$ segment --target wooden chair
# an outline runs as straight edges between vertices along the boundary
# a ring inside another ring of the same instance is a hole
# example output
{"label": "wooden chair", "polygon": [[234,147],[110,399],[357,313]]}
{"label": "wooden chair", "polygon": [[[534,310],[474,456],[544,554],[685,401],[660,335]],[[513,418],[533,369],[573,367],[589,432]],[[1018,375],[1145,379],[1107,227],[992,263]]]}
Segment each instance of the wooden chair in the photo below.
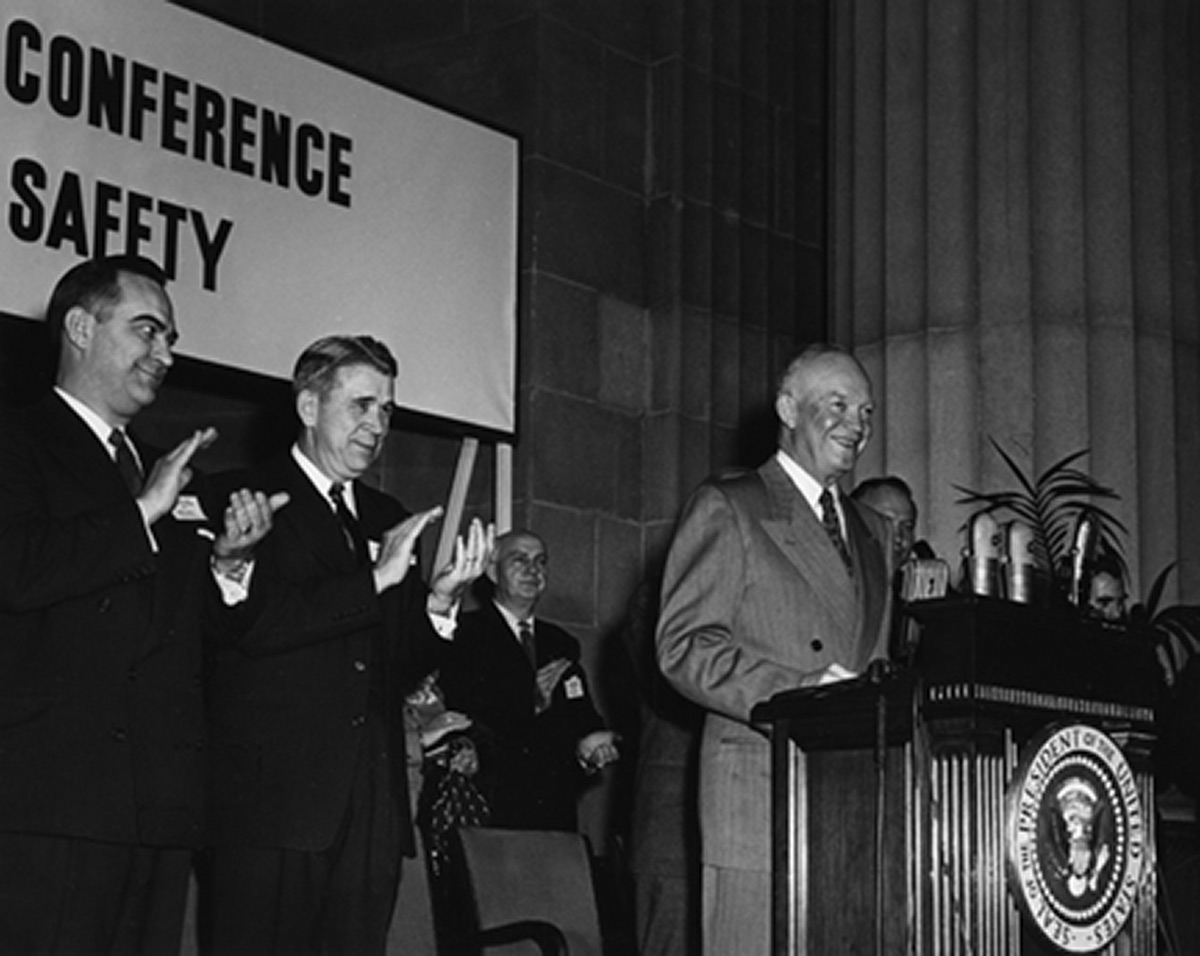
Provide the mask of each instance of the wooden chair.
{"label": "wooden chair", "polygon": [[458,831],[465,876],[476,922],[477,952],[489,954],[539,954],[543,956],[602,956],[602,939],[587,842],[579,833],[464,827]]}

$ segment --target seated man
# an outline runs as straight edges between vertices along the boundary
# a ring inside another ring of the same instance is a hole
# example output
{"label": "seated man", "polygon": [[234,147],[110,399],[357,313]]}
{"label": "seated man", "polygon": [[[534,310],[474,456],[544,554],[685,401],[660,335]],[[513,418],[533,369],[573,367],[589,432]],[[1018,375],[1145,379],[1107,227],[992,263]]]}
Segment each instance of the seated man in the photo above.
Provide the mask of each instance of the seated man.
{"label": "seated man", "polygon": [[618,758],[614,733],[606,728],[593,703],[581,663],[579,642],[560,628],[534,617],[535,609],[547,585],[547,553],[543,541],[530,531],[516,530],[499,537],[486,574],[494,586],[494,597],[478,610],[462,616],[439,677],[447,708],[469,715],[480,750],[480,781],[491,808],[491,826],[504,828],[576,830],[577,800],[588,776]]}

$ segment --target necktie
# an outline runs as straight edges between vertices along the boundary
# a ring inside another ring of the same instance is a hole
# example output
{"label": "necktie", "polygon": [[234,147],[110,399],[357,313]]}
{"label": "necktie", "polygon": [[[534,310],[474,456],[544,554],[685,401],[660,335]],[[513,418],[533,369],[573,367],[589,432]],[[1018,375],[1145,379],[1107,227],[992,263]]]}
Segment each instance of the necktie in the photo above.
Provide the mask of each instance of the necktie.
{"label": "necktie", "polygon": [[137,461],[130,448],[123,430],[119,429],[113,429],[109,436],[108,440],[115,450],[115,461],[119,472],[133,497],[138,497],[143,486],[143,476]]}
{"label": "necktie", "polygon": [[534,632],[529,620],[523,620],[519,622],[518,628],[521,645],[526,654],[532,667],[536,670],[536,654]]}
{"label": "necktie", "polygon": [[819,499],[822,515],[822,522],[826,531],[837,550],[848,572],[853,575],[852,561],[845,541],[842,534],[840,525],[830,490],[826,488],[822,492]]}
{"label": "necktie", "polygon": [[351,512],[345,502],[343,487],[342,483],[334,483],[329,490],[329,495],[334,504],[336,514],[340,521],[349,547],[358,559],[360,565],[368,563],[368,550],[365,537],[357,520]]}

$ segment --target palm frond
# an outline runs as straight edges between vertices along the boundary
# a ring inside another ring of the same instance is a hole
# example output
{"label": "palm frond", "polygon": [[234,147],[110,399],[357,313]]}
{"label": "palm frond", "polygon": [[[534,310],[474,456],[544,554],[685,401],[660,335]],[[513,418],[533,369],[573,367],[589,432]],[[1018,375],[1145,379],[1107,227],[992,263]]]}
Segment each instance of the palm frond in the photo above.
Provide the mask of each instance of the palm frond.
{"label": "palm frond", "polygon": [[1113,556],[1124,570],[1125,564],[1122,536],[1127,532],[1123,523],[1105,508],[1103,502],[1120,500],[1115,490],[1101,483],[1077,466],[1077,462],[1089,453],[1087,448],[1072,452],[1055,462],[1039,475],[1030,477],[995,439],[988,440],[1016,479],[1017,487],[988,492],[955,485],[961,496],[957,502],[972,507],[974,513],[1006,514],[1031,526],[1038,551],[1046,557],[1052,571],[1069,560],[1077,526],[1083,515],[1090,515],[1095,524],[1099,547]]}

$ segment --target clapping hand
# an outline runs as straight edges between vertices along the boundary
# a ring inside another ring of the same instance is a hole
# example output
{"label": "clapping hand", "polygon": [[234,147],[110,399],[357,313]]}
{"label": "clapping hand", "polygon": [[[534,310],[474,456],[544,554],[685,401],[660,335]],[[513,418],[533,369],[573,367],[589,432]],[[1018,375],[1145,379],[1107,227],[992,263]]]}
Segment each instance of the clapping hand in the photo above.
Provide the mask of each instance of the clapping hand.
{"label": "clapping hand", "polygon": [[485,527],[478,517],[470,523],[466,537],[460,536],[456,539],[452,559],[433,579],[430,597],[431,609],[438,613],[449,613],[469,587],[486,569],[491,559],[495,543],[495,527],[490,523]]}
{"label": "clapping hand", "polygon": [[536,710],[539,714],[549,707],[555,689],[565,673],[571,665],[571,661],[565,658],[558,658],[544,665],[537,671],[536,680],[538,698]]}
{"label": "clapping hand", "polygon": [[262,492],[252,492],[247,489],[241,489],[232,493],[223,516],[223,530],[213,543],[213,557],[219,562],[238,562],[248,560],[252,555],[254,546],[268,534],[272,527],[274,514],[291,500],[287,492],[281,492],[268,496]]}
{"label": "clapping hand", "polygon": [[198,451],[211,445],[218,437],[217,430],[210,426],[196,431],[167,454],[156,461],[138,498],[148,524],[152,524],[173,509],[180,494],[192,477],[190,461]]}
{"label": "clapping hand", "polygon": [[425,527],[443,514],[443,507],[435,507],[408,517],[384,533],[373,571],[377,594],[404,581],[413,560],[416,544]]}
{"label": "clapping hand", "polygon": [[619,751],[617,747],[618,737],[612,730],[599,730],[587,735],[579,741],[576,752],[579,762],[589,773],[593,773],[614,762],[619,759]]}

